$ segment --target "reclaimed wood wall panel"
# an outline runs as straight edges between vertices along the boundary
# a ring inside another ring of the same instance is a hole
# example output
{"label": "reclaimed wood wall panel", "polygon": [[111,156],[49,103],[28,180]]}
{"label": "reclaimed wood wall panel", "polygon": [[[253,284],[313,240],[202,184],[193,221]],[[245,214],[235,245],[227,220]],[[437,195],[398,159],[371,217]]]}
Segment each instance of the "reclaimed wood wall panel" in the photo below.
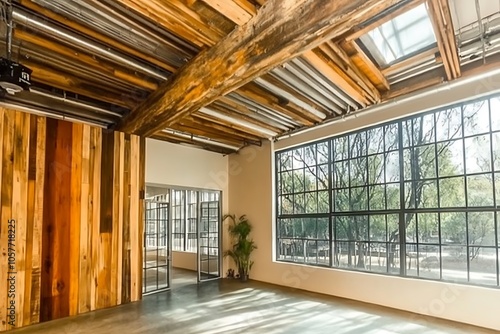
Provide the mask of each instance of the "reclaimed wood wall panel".
{"label": "reclaimed wood wall panel", "polygon": [[[7,330],[135,301],[141,299],[142,273],[144,171],[145,161],[145,140],[136,136],[105,130],[87,125],[70,123],[0,108],[0,220],[0,331]],[[11,270],[9,260],[9,223],[15,219],[15,297],[10,299],[8,278]],[[8,308],[13,303],[16,307],[12,313]]]}

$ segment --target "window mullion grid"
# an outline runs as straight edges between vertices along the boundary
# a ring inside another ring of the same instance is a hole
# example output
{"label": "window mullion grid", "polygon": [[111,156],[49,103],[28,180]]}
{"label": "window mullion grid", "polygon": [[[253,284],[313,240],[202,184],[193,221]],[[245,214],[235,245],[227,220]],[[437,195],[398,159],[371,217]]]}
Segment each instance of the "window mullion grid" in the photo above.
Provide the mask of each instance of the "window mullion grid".
{"label": "window mullion grid", "polygon": [[[281,192],[284,192],[284,187],[279,187],[279,183],[282,178],[282,171],[278,169],[280,165],[281,168],[281,153],[275,153],[274,157],[275,159],[275,176],[276,174],[275,182],[275,187],[276,191],[275,196],[275,212],[277,212],[275,219],[276,219],[275,240],[275,252],[276,260],[280,260],[280,230],[281,232],[280,225],[280,216],[282,212],[283,204],[282,197],[280,193],[279,195],[277,189],[281,189]],[[279,204],[281,200],[281,207]],[[280,163],[278,164],[278,160]]]}
{"label": "window mullion grid", "polygon": [[[437,145],[438,147],[437,126],[438,122],[437,117],[435,112],[434,115],[434,137],[435,141],[434,145],[435,151],[435,167],[437,199],[437,205],[438,211],[437,215],[438,221],[438,231],[439,253],[439,276],[442,280],[442,249],[441,244],[442,246],[441,231],[441,212],[440,183],[440,179],[441,181],[439,170],[439,159],[438,150]],[[420,255],[419,252],[419,248],[417,244],[417,265],[419,268],[419,262],[418,260]],[[418,239],[418,230],[417,232],[417,241]]]}
{"label": "window mullion grid", "polygon": [[[368,132],[365,132],[365,153],[366,151],[365,162],[366,171],[365,176],[365,184],[367,195],[367,207],[368,211],[366,216],[367,220],[367,246],[365,249],[363,256],[365,256],[366,258],[368,252],[370,252],[371,239],[370,236],[370,230],[371,216],[369,213],[370,207],[371,209],[370,202],[371,199],[370,196],[369,177],[370,177],[369,170],[368,162],[369,158],[368,159],[369,150],[368,152],[369,147],[368,142]],[[371,256],[369,256],[370,266],[370,271],[371,269]]]}
{"label": "window mullion grid", "polygon": [[500,286],[500,270],[499,247],[499,242],[498,237],[499,233],[498,231],[497,204],[496,191],[495,168],[495,162],[494,160],[495,156],[493,148],[493,131],[492,118],[491,99],[488,99],[489,123],[490,147],[491,161],[491,172],[493,191],[494,223],[495,239],[495,245],[496,267],[496,272],[497,286]]}
{"label": "window mullion grid", "polygon": [[335,239],[335,234],[333,222],[333,216],[332,214],[334,209],[333,206],[333,155],[334,157],[333,150],[334,149],[333,138],[328,141],[328,157],[327,161],[328,175],[328,185],[327,192],[328,190],[329,210],[328,214],[329,220],[329,255],[330,259],[329,260],[329,266],[334,268],[334,260],[336,257],[336,249],[334,241]]}
{"label": "window mullion grid", "polygon": [[463,104],[461,107],[461,125],[463,154],[462,159],[463,157],[464,175],[464,183],[465,205],[466,211],[465,215],[466,231],[466,249],[467,277],[467,281],[470,282],[470,266],[469,245],[469,240],[468,225],[469,217],[468,210],[469,206],[468,201],[468,179],[467,174],[468,176],[466,160],[465,134],[464,121],[464,110],[465,108]]}
{"label": "window mullion grid", "polygon": [[[403,250],[406,246],[406,240],[402,238],[405,234],[405,189],[404,160],[403,129],[403,123],[401,120],[397,123],[398,127],[398,136],[399,156],[400,188],[400,201],[399,224],[399,236],[400,258],[400,276],[406,276],[406,270],[405,255],[403,255]],[[392,250],[393,245],[390,245]],[[394,262],[394,256],[393,259]]]}

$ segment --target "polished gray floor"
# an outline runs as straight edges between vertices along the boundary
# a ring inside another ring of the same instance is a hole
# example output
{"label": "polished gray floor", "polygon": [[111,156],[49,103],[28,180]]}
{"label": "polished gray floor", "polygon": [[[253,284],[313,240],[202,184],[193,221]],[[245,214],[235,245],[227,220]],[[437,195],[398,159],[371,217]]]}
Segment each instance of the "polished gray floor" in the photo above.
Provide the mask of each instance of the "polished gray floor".
{"label": "polished gray floor", "polygon": [[194,334],[233,333],[261,333],[265,334],[282,333],[317,333],[352,334],[356,333],[383,334],[417,334],[464,333],[470,334],[495,333],[483,329],[416,315],[352,301],[289,289],[257,282],[242,283],[238,281],[225,279],[197,285],[192,284],[195,273],[183,272],[183,277],[179,284],[172,284],[174,290],[144,297],[143,301],[79,316],[38,325],[15,331],[13,333],[75,334],[84,333],[98,334],[121,333],[125,334],[144,333]]}

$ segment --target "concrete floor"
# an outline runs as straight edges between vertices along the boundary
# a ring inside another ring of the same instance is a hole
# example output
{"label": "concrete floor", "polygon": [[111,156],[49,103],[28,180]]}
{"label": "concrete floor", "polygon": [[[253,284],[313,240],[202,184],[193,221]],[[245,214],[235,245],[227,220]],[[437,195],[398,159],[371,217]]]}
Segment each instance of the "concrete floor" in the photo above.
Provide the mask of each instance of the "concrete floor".
{"label": "concrete floor", "polygon": [[299,333],[317,333],[352,334],[356,333],[387,334],[393,333],[402,334],[452,334],[461,333],[466,334],[497,333],[492,331],[426,317],[352,301],[289,289],[257,282],[242,283],[235,280],[224,279],[201,284],[184,284],[170,291],[144,297],[143,301],[70,318],[37,325],[15,331],[11,333],[78,334],[105,334],[116,333],[127,334],[142,333],[197,334],[232,333]]}

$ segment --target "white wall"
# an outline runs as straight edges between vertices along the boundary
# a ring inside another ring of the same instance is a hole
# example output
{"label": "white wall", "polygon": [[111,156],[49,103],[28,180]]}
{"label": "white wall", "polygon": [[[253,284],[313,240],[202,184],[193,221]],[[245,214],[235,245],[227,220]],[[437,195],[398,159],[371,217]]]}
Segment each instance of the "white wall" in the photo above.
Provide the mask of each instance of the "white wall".
{"label": "white wall", "polygon": [[250,274],[251,279],[362,301],[413,312],[412,321],[423,323],[426,319],[418,314],[428,315],[499,330],[500,324],[496,311],[500,297],[500,290],[430,281],[380,275],[275,262],[273,258],[275,221],[273,217],[273,151],[276,147],[283,148],[352,130],[438,106],[500,89],[500,75],[491,78],[450,89],[439,91],[435,94],[418,99],[391,105],[376,112],[334,124],[277,142],[273,148],[271,143],[266,143],[263,148],[249,147],[245,149],[238,155],[232,155],[229,159],[229,188],[230,196],[229,205],[230,211],[239,214],[246,214],[254,226],[253,236],[258,246],[255,255],[255,264]]}
{"label": "white wall", "polygon": [[187,252],[173,251],[172,254],[172,265],[174,268],[178,268],[185,269],[193,271],[197,271],[197,254],[195,253]]}
{"label": "white wall", "polygon": [[[187,187],[203,189],[218,190],[222,191],[222,210],[223,214],[228,212],[228,186],[229,182],[228,175],[228,157],[221,154],[214,153],[203,150],[151,139],[147,139],[146,144],[146,184]],[[192,270],[196,270],[197,260],[196,253],[174,252],[173,257],[173,266]],[[229,243],[223,232],[223,246]],[[223,268],[226,267],[227,261],[223,261]],[[224,274],[224,268],[220,271]]]}
{"label": "white wall", "polygon": [[146,183],[208,189],[227,191],[228,181],[228,157],[220,154],[210,152],[203,150],[169,143],[152,139],[147,139],[146,144]]}

